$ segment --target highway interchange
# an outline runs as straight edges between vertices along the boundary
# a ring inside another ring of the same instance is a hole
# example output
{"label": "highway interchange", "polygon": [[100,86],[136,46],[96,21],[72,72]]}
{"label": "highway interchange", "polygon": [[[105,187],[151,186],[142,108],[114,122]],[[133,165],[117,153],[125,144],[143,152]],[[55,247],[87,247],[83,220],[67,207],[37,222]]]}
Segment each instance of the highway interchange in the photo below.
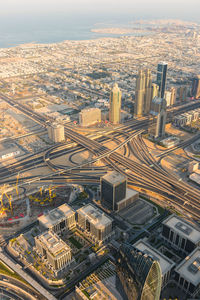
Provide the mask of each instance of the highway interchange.
{"label": "highway interchange", "polygon": [[[61,175],[70,180],[70,176],[78,180],[82,179],[86,176],[85,181],[92,179],[98,180],[102,170],[96,170],[97,177],[94,172],[90,175],[90,171],[92,163],[99,160],[103,160],[109,168],[117,170],[126,175],[130,185],[139,187],[144,190],[152,191],[163,197],[169,204],[174,205],[184,211],[198,219],[200,214],[199,192],[196,188],[192,187],[171,174],[162,169],[149,152],[146,145],[143,140],[141,135],[142,131],[147,130],[149,119],[144,117],[143,119],[133,120],[121,125],[117,128],[102,134],[97,133],[95,138],[90,138],[77,132],[76,129],[69,125],[65,125],[65,131],[66,137],[72,141],[64,144],[59,144],[54,146],[42,153],[30,155],[7,167],[0,168],[1,180],[3,182],[7,178],[14,175],[23,170],[23,172],[30,169],[48,165],[53,171],[52,176]],[[83,164],[67,167],[56,165],[51,162],[52,159],[66,154],[73,154],[84,149],[89,150],[96,158]],[[46,127],[51,120],[33,111],[26,106],[15,102],[15,101],[1,94],[0,97],[12,106],[13,106],[35,121],[39,123],[42,127]],[[114,150],[110,150],[101,143],[110,140],[111,136],[115,138],[123,137],[125,141],[117,146]],[[177,107],[170,113],[177,114],[196,108],[200,106],[199,102],[193,103],[186,106]],[[197,134],[195,137],[171,149],[164,151],[160,154],[161,158],[180,147],[185,147],[199,138]],[[117,153],[118,148],[126,147],[127,143],[129,150],[139,161],[135,161],[124,155]],[[82,169],[87,170],[85,174]],[[49,175],[43,177],[52,177]],[[45,178],[36,178],[36,180]]]}

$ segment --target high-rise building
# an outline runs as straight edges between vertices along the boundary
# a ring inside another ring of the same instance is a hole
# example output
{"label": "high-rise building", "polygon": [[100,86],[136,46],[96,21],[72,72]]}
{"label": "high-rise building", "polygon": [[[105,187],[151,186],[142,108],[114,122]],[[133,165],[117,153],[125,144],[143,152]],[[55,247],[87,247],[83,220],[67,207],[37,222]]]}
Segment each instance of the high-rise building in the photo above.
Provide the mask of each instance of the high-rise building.
{"label": "high-rise building", "polygon": [[154,99],[156,97],[158,97],[159,93],[159,86],[155,83],[153,83],[152,86],[152,93],[151,102],[153,98]]}
{"label": "high-rise building", "polygon": [[129,244],[122,244],[118,252],[116,261],[117,269],[117,273],[119,280],[119,282],[128,300],[159,300],[160,296],[162,280],[162,276],[161,269],[159,262],[155,260],[146,254]]}
{"label": "high-rise building", "polygon": [[65,139],[64,130],[64,126],[55,122],[53,123],[52,124],[48,126],[48,134],[49,140],[50,138],[53,142],[57,143],[58,142],[63,142]]}
{"label": "high-rise building", "polygon": [[135,107],[134,111],[136,116],[141,116],[143,115],[144,107],[145,88],[145,74],[143,70],[139,70],[136,80],[136,85],[135,102]]}
{"label": "high-rise building", "polygon": [[135,104],[135,115],[137,116],[141,116],[145,114],[148,114],[150,110],[152,98],[152,80],[151,71],[148,69],[144,70],[139,70],[136,80],[136,85]]}
{"label": "high-rise building", "polygon": [[99,122],[101,122],[101,110],[98,108],[91,108],[87,109],[83,109],[79,114],[79,124],[82,126],[89,126]]}
{"label": "high-rise building", "polygon": [[186,86],[182,86],[178,89],[179,101],[184,102],[186,101],[187,97],[187,87]]}
{"label": "high-rise building", "polygon": [[106,207],[110,210],[116,210],[117,203],[124,199],[126,196],[127,180],[125,176],[115,171],[111,172],[110,172],[101,178],[101,201],[102,205]]}
{"label": "high-rise building", "polygon": [[150,69],[147,69],[145,73],[146,76],[145,81],[145,89],[144,106],[144,114],[149,114],[151,106],[152,96],[152,77]]}
{"label": "high-rise building", "polygon": [[165,97],[167,107],[169,107],[171,104],[171,92],[169,91],[165,91],[164,99]]}
{"label": "high-rise building", "polygon": [[170,105],[173,106],[176,102],[176,92],[177,94],[176,88],[173,87],[170,89],[171,95]]}
{"label": "high-rise building", "polygon": [[163,62],[161,63],[159,63],[157,67],[157,83],[159,87],[159,97],[164,98],[165,89],[166,85],[167,71],[167,63]]}
{"label": "high-rise building", "polygon": [[166,118],[167,115],[166,110],[166,100],[158,97],[156,97],[152,100],[152,104],[150,113],[153,117],[153,123],[150,129],[150,134],[155,138],[161,138],[165,136],[165,132]]}
{"label": "high-rise building", "polygon": [[122,94],[121,91],[118,86],[117,83],[115,83],[110,95],[110,104],[109,117],[109,121],[114,124],[116,124],[120,123],[121,115],[121,98]]}
{"label": "high-rise building", "polygon": [[119,211],[127,207],[132,203],[139,198],[139,193],[136,191],[132,189],[127,188],[127,181],[126,177],[115,171],[112,171],[103,176],[100,181],[101,183],[101,204],[106,208],[113,211]]}
{"label": "high-rise building", "polygon": [[199,99],[200,97],[200,75],[199,75],[194,78],[193,79],[192,83],[191,96],[195,98],[195,99]]}

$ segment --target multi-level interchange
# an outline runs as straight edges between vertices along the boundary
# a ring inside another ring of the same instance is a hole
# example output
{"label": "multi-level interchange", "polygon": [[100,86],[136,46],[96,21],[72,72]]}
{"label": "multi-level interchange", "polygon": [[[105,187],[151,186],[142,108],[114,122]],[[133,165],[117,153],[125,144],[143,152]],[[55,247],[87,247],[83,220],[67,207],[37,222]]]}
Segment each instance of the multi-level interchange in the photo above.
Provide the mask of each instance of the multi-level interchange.
{"label": "multi-level interchange", "polygon": [[5,296],[20,299],[118,299],[141,300],[170,299],[200,299],[200,199],[199,195],[200,173],[199,169],[200,149],[200,92],[199,61],[195,57],[199,56],[199,24],[172,21],[152,22],[134,25],[142,35],[86,41],[71,41],[50,45],[37,45],[31,44],[9,49],[0,49],[0,56],[3,61],[0,76],[1,139],[0,144],[0,226],[1,233],[0,270],[0,289]]}

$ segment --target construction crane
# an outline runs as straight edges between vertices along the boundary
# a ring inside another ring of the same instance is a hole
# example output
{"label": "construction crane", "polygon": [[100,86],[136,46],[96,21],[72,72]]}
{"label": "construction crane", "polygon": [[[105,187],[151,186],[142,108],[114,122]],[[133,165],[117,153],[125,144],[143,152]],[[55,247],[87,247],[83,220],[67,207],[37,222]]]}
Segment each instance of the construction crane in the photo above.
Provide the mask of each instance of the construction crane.
{"label": "construction crane", "polygon": [[6,196],[9,202],[11,214],[13,214],[12,201],[12,197],[10,194],[9,197],[5,191],[4,193]]}

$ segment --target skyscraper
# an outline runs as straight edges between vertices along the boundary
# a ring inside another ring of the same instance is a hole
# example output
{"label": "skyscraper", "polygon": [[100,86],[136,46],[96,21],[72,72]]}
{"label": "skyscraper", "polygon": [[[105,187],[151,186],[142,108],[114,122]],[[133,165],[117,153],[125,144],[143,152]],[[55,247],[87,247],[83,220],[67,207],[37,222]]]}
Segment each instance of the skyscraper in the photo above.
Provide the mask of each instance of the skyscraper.
{"label": "skyscraper", "polygon": [[173,87],[170,89],[171,95],[170,105],[173,106],[176,102],[176,95],[177,93],[176,88]]}
{"label": "skyscraper", "polygon": [[164,137],[165,133],[166,117],[167,116],[166,109],[166,100],[162,98],[158,97],[156,97],[152,100],[152,104],[150,113],[153,117],[153,123],[150,129],[150,134],[154,136],[155,139]]}
{"label": "skyscraper", "polygon": [[124,243],[120,247],[119,251],[117,255],[117,274],[119,279],[119,283],[122,287],[123,291],[128,299],[129,300],[160,300],[161,284],[162,281],[161,276],[161,268],[159,262],[155,260],[146,254],[140,251],[133,246],[129,244]]}
{"label": "skyscraper", "polygon": [[142,116],[143,114],[144,105],[145,87],[145,74],[143,70],[139,70],[138,74],[136,78],[136,85],[135,102],[135,115],[138,116]]}
{"label": "skyscraper", "polygon": [[159,86],[155,83],[153,83],[152,86],[152,93],[151,102],[152,100],[153,99],[158,96],[159,92]]}
{"label": "skyscraper", "polygon": [[181,86],[178,91],[179,97],[179,101],[184,102],[186,101],[187,97],[187,87],[185,86]]}
{"label": "skyscraper", "polygon": [[167,63],[163,62],[161,63],[159,63],[157,67],[157,83],[159,87],[159,97],[164,98],[165,89],[166,85],[167,71]]}
{"label": "skyscraper", "polygon": [[199,99],[200,97],[200,75],[199,75],[194,78],[193,79],[192,83],[191,96],[195,98],[195,99]]}
{"label": "skyscraper", "polygon": [[120,123],[121,107],[121,91],[118,86],[117,83],[115,83],[111,92],[110,97],[110,104],[109,117],[109,121],[114,124],[116,124]]}
{"label": "skyscraper", "polygon": [[147,69],[146,72],[145,85],[145,89],[144,106],[144,114],[149,114],[151,106],[152,96],[152,77],[150,69]]}
{"label": "skyscraper", "polygon": [[102,205],[106,207],[110,210],[116,210],[116,207],[117,203],[126,197],[127,180],[125,176],[115,171],[114,171],[104,175],[101,179],[101,201]]}
{"label": "skyscraper", "polygon": [[150,110],[152,97],[152,79],[151,72],[148,68],[147,70],[139,70],[136,80],[136,84],[135,103],[135,115],[138,116],[143,116],[144,114],[148,114]]}

